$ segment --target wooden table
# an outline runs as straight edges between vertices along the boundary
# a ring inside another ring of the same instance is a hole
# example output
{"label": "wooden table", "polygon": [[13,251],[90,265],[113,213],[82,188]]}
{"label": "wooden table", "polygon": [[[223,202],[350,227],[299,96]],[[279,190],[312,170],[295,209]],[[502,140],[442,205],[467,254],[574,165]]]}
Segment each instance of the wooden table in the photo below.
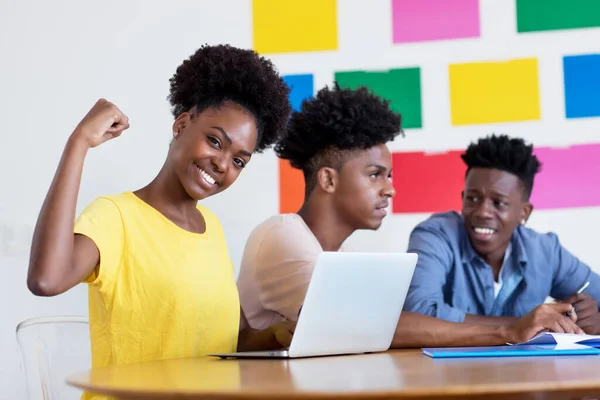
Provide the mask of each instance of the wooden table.
{"label": "wooden table", "polygon": [[213,399],[226,400],[291,399],[441,399],[477,398],[492,399],[567,399],[600,398],[600,356],[578,356],[462,359],[430,359],[417,350],[402,350],[376,354],[284,360],[223,360],[212,358],[182,359],[113,366],[80,373],[67,378],[68,383],[82,389],[123,399]]}

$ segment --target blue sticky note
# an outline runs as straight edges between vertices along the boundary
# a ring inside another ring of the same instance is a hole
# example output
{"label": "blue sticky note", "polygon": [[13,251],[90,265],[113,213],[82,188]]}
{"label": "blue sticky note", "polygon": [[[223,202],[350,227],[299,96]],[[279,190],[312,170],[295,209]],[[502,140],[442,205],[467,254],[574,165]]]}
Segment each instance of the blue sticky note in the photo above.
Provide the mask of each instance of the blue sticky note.
{"label": "blue sticky note", "polygon": [[600,54],[588,54],[590,55],[567,56],[563,58],[565,95],[565,108],[566,118],[576,118],[595,117],[600,116]]}
{"label": "blue sticky note", "polygon": [[287,85],[290,87],[291,91],[289,98],[291,104],[294,111],[299,111],[301,107],[302,101],[313,96],[314,90],[313,74],[301,74],[299,75],[290,75],[282,76]]}

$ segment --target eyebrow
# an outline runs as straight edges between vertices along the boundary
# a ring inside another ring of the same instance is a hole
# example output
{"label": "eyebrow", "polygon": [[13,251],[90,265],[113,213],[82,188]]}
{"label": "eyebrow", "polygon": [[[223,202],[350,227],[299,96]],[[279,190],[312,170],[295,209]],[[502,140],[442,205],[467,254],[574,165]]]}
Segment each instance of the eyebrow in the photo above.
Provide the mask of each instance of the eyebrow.
{"label": "eyebrow", "polygon": [[[509,195],[493,190],[491,192],[492,196],[493,195],[507,199],[509,198]],[[480,192],[480,190],[471,188],[466,188],[466,192],[474,192],[479,194]]]}
{"label": "eyebrow", "polygon": [[[374,167],[381,170],[386,171],[389,169],[385,166],[378,164],[370,164],[366,166],[368,167],[366,168],[373,167]],[[392,171],[391,167],[388,172],[391,173]]]}
{"label": "eyebrow", "polygon": [[216,126],[212,126],[210,127],[219,130],[222,134],[227,142],[231,145],[232,144],[232,140],[229,136],[225,131],[223,128]]}
{"label": "eyebrow", "polygon": [[[211,128],[216,129],[221,132],[225,139],[230,145],[232,144],[232,140],[230,137],[222,127],[216,126],[211,126]],[[240,153],[249,157],[253,156],[251,155],[253,154],[248,151],[244,150],[240,150]]]}

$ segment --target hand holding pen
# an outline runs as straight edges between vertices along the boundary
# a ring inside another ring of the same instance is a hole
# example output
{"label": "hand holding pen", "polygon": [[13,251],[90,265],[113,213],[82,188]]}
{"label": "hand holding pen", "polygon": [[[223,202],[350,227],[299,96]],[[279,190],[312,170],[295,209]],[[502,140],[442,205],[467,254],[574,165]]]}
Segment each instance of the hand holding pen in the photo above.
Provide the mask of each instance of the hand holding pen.
{"label": "hand holding pen", "polygon": [[590,283],[589,281],[583,284],[577,291],[576,293],[561,301],[563,302],[572,304],[573,307],[571,311],[566,314],[570,316],[574,311],[577,316],[577,325],[583,329],[588,334],[600,334],[600,314],[598,310],[598,302],[588,294],[583,292],[589,287]]}

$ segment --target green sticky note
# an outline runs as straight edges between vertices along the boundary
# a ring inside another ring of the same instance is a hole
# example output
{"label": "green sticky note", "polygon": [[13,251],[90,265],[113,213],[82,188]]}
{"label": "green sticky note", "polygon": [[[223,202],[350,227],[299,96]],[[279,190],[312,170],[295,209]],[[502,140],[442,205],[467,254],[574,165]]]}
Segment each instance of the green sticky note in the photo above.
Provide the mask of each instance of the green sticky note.
{"label": "green sticky note", "polygon": [[596,27],[600,26],[600,0],[516,0],[517,18],[517,32],[528,32],[583,28]]}
{"label": "green sticky note", "polygon": [[342,88],[349,88],[353,89],[361,86],[365,86],[369,88],[377,95],[390,101],[390,106],[392,110],[402,115],[402,128],[422,128],[421,94],[420,73],[420,68],[404,68],[400,69],[393,69],[386,71],[359,71],[335,72],[335,79]]}

